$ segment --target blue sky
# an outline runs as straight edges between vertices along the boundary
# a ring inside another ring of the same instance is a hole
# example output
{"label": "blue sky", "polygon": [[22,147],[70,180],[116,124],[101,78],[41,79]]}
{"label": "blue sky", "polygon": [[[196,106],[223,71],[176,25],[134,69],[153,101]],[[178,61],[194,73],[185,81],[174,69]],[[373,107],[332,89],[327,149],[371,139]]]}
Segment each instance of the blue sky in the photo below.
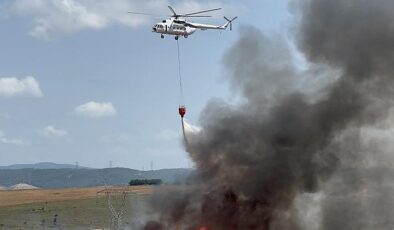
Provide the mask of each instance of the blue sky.
{"label": "blue sky", "polygon": [[151,27],[157,19],[135,17],[124,13],[128,11],[141,11],[168,14],[167,4],[172,4],[180,13],[220,6],[223,10],[215,14],[215,18],[201,20],[214,24],[225,23],[219,16],[239,16],[232,32],[198,31],[187,39],[180,40],[185,101],[188,111],[186,116],[190,123],[198,124],[199,114],[209,99],[218,97],[231,101],[237,98],[228,89],[222,58],[226,51],[239,37],[240,27],[250,25],[270,33],[288,34],[290,20],[286,0],[215,1],[119,0],[110,1],[100,0],[8,0],[0,2],[0,165],[49,161],[63,163],[73,163],[77,161],[82,165],[93,167],[107,167],[111,159],[113,166],[147,169],[153,160],[155,168],[187,167],[190,163],[181,145],[180,119],[176,111],[180,102],[176,49],[176,43],[172,36],[161,40],[160,35],[151,33]]}

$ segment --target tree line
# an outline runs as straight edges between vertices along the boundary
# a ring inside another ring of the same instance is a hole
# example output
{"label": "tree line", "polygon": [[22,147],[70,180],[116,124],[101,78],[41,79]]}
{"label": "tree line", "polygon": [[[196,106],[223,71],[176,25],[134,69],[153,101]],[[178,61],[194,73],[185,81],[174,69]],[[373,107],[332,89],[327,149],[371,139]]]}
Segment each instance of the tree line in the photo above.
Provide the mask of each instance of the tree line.
{"label": "tree line", "polygon": [[163,183],[161,179],[134,179],[130,180],[129,184],[130,186],[143,185],[159,185]]}

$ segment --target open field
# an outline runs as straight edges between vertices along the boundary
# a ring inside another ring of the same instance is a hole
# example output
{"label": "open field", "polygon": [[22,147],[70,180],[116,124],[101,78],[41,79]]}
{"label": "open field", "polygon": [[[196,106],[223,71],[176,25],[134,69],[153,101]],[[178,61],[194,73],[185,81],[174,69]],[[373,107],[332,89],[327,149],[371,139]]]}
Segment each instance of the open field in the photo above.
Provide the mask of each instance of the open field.
{"label": "open field", "polygon": [[[40,190],[16,191],[0,191],[0,229],[108,229],[110,225],[110,215],[107,204],[106,194],[103,187],[98,187],[94,188],[72,189]],[[145,201],[152,192],[152,187],[146,186],[137,186],[133,187],[127,187],[127,190],[132,192],[127,194],[123,223],[127,224],[133,218],[133,214],[140,203]],[[122,193],[113,194],[112,201],[115,208],[120,206]],[[124,191],[124,187],[112,187],[111,190]]]}
{"label": "open field", "polygon": [[[5,206],[11,206],[15,205],[45,202],[64,201],[85,199],[92,198],[96,198],[96,196],[104,196],[105,192],[97,193],[106,189],[103,187],[94,187],[92,188],[82,188],[60,189],[55,189],[19,190],[14,190],[0,191],[0,207]],[[152,193],[152,186],[128,186],[126,187],[106,187],[111,189],[120,189],[129,191],[139,195],[150,194]]]}

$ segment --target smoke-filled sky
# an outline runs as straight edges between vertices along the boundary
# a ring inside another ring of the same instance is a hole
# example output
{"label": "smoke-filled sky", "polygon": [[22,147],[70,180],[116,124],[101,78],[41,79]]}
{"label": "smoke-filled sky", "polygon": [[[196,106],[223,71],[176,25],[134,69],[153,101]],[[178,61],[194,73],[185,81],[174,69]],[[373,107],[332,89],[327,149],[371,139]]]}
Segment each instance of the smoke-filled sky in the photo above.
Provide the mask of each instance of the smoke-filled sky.
{"label": "smoke-filled sky", "polygon": [[186,167],[191,164],[181,145],[180,124],[177,108],[180,102],[177,75],[176,44],[172,36],[162,40],[158,34],[151,33],[151,27],[157,19],[126,14],[127,11],[140,11],[168,15],[167,5],[171,5],[179,12],[188,12],[222,6],[222,11],[215,13],[213,19],[201,19],[205,23],[224,24],[223,16],[239,16],[232,32],[199,31],[188,39],[180,41],[186,105],[188,109],[187,117],[191,123],[197,123],[200,112],[210,98],[215,97],[237,100],[224,77],[223,55],[240,35],[242,25],[251,25],[262,30],[283,34],[288,32],[288,10],[287,1],[195,1],[191,0],[183,1],[153,0],[146,1],[124,0],[107,1],[75,0],[5,0],[0,3],[0,165],[49,161],[63,163],[73,163],[77,161],[82,165],[93,167],[107,167],[112,160],[114,166],[149,169],[151,160],[155,168]]}
{"label": "smoke-filled sky", "polygon": [[171,191],[159,191],[152,200],[152,207],[159,215],[146,224],[144,229],[155,230],[174,229],[178,226],[183,229],[242,230],[305,230],[394,229],[393,135],[394,39],[394,2],[390,0],[371,1],[367,0],[302,0],[291,2],[290,8],[294,14],[289,36],[305,59],[301,66],[287,38],[280,34],[268,33],[252,26],[242,27],[240,37],[225,54],[224,63],[226,77],[232,91],[241,98],[235,104],[222,99],[211,99],[200,115],[200,130],[188,132],[186,148],[195,163],[196,174],[185,189],[175,189]]}

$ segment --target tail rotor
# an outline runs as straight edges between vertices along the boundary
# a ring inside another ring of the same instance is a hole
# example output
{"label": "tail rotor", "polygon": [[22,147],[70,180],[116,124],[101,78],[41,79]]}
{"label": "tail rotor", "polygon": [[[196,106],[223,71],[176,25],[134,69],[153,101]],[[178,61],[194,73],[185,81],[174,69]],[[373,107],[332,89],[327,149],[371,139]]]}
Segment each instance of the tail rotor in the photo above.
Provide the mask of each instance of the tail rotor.
{"label": "tail rotor", "polygon": [[230,31],[232,31],[232,22],[238,18],[237,16],[231,19],[231,20],[226,17],[223,18],[227,21],[225,28],[226,27],[229,25],[230,25]]}

